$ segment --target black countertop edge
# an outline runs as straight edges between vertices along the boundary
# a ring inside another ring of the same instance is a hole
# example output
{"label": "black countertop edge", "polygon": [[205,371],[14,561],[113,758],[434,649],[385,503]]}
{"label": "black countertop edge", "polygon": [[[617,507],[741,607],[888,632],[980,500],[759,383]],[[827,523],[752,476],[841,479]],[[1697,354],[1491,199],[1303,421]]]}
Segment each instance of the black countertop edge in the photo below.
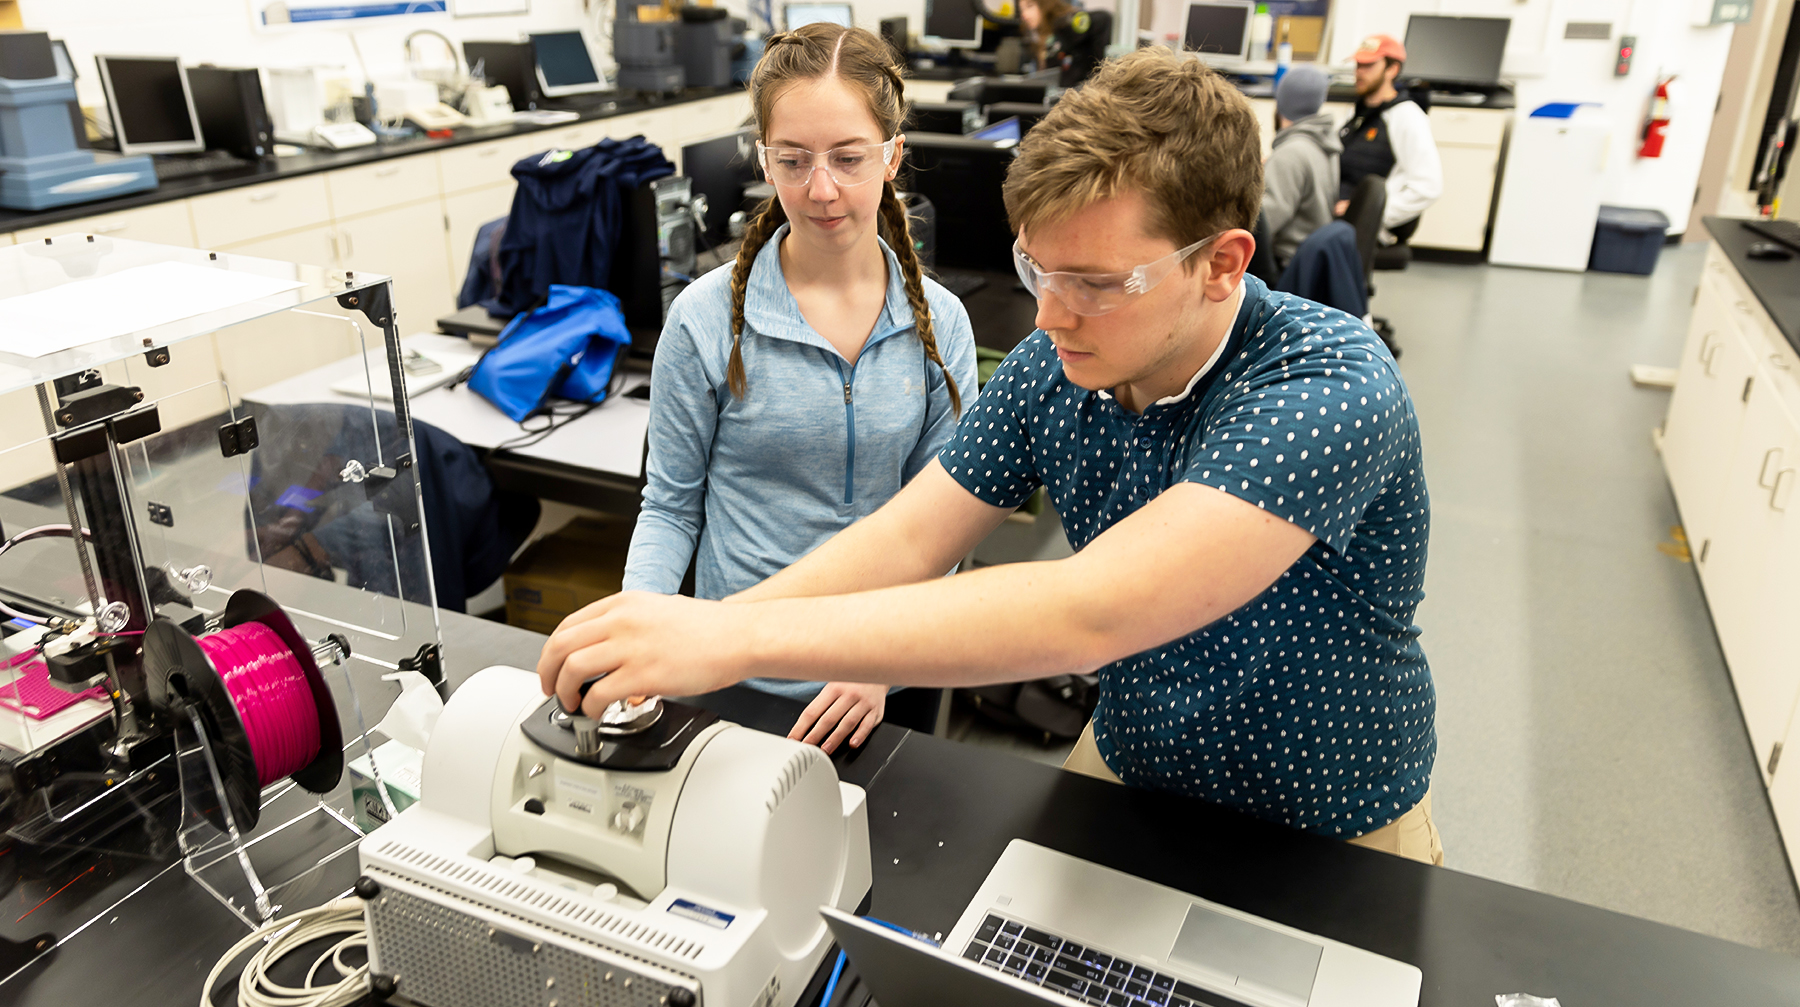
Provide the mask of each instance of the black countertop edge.
{"label": "black countertop edge", "polygon": [[1704,225],[1779,329],[1791,347],[1800,353],[1800,253],[1789,259],[1752,259],[1746,254],[1750,245],[1769,240],[1741,226],[1742,218],[1708,216],[1703,218]]}
{"label": "black countertop edge", "polygon": [[0,232],[21,230],[311,174],[572,126],[580,123],[652,111],[743,91],[736,86],[728,88],[692,88],[655,102],[638,99],[619,100],[611,110],[603,106],[579,111],[576,119],[550,124],[525,123],[457,128],[448,139],[418,137],[339,151],[307,147],[300,155],[265,159],[252,167],[165,181],[154,190],[40,211],[0,210]]}

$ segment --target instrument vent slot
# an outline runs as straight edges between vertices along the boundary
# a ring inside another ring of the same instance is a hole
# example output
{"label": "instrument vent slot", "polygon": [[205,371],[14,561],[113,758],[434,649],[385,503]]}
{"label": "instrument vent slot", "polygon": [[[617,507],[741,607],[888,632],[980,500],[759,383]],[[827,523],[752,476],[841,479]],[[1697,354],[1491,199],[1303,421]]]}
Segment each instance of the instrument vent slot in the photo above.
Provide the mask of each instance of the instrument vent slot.
{"label": "instrument vent slot", "polygon": [[[697,960],[705,950],[705,944],[662,931],[628,918],[579,904],[520,879],[504,876],[466,861],[456,861],[391,840],[379,847],[378,854],[408,865],[420,873],[457,882],[556,918],[568,927],[594,929],[685,960]],[[523,919],[529,918],[508,911],[504,905],[483,903],[488,909]],[[425,879],[412,875],[415,881],[429,884]],[[546,925],[540,920],[528,920],[539,925]]]}
{"label": "instrument vent slot", "polygon": [[766,805],[769,813],[773,814],[788,795],[815,763],[826,758],[819,749],[809,746],[795,752],[783,767],[771,789]]}

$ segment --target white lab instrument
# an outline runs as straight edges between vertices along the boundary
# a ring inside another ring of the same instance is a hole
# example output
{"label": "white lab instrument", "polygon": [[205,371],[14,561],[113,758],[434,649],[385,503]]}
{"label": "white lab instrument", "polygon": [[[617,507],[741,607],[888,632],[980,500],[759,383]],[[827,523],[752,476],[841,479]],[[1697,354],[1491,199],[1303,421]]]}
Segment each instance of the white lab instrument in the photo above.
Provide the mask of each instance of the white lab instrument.
{"label": "white lab instrument", "polygon": [[313,129],[311,137],[307,142],[313,145],[335,150],[349,149],[373,144],[378,141],[375,133],[360,123],[353,121],[322,123]]}
{"label": "white lab instrument", "polygon": [[509,91],[505,85],[488,85],[473,81],[465,90],[463,100],[469,125],[484,125],[510,123],[513,119],[514,112]]}
{"label": "white lab instrument", "polygon": [[832,942],[818,907],[855,908],[869,889],[871,875],[864,791],[838,781],[829,759],[816,748],[724,722],[696,708],[670,702],[632,711],[618,724],[565,715],[529,672],[496,666],[469,678],[447,702],[425,755],[421,800],[364,841],[359,850],[368,909],[371,972],[380,983],[393,979],[401,996],[440,1007],[540,1007],[550,1001],[656,1006],[787,1007],[795,1003]]}

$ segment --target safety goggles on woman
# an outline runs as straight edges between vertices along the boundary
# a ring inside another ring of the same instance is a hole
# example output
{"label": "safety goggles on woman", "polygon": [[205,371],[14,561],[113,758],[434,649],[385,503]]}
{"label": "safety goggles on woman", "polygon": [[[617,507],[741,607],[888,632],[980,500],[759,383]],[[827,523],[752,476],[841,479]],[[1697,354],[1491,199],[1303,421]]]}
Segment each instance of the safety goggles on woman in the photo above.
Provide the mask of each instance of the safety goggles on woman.
{"label": "safety goggles on woman", "polygon": [[839,186],[854,186],[884,178],[897,141],[897,136],[881,143],[837,147],[822,153],[794,147],[770,147],[757,142],[758,158],[766,177],[775,184],[786,187],[801,187],[809,184],[816,169],[822,166]]}
{"label": "safety goggles on woman", "polygon": [[1055,295],[1063,305],[1076,314],[1089,317],[1106,314],[1123,306],[1132,298],[1146,293],[1160,283],[1183,261],[1224,234],[1220,232],[1153,261],[1123,272],[1093,273],[1045,270],[1014,242],[1013,256],[1017,273],[1028,291],[1040,300],[1047,292]]}

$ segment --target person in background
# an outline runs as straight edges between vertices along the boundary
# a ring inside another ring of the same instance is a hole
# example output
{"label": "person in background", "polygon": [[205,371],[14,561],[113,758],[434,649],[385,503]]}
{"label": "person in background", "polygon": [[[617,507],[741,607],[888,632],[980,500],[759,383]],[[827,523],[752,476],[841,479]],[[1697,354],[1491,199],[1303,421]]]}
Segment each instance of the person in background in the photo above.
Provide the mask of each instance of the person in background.
{"label": "person in background", "polygon": [[1420,215],[1441,195],[1443,184],[1441,164],[1427,114],[1397,82],[1407,55],[1401,43],[1389,36],[1377,34],[1364,39],[1355,53],[1357,106],[1340,134],[1344,149],[1339,159],[1341,173],[1337,213],[1342,215],[1357,184],[1368,174],[1386,177],[1386,207],[1383,217],[1383,244],[1405,243],[1416,230]]}
{"label": "person in background", "polygon": [[1272,243],[1272,252],[1278,269],[1285,269],[1298,247],[1309,235],[1333,219],[1339,179],[1339,155],[1343,149],[1330,114],[1322,110],[1329,84],[1329,74],[1313,64],[1292,65],[1275,90],[1279,132],[1274,136],[1272,152],[1265,165],[1265,186],[1261,207]]}
{"label": "person in background", "polygon": [[1021,0],[1019,7],[1020,23],[1030,33],[1035,45],[1037,69],[1060,68],[1059,86],[1066,88],[1078,86],[1090,76],[1105,57],[1105,48],[1111,37],[1111,14],[1104,11],[1092,12],[1074,9],[1066,0]]}
{"label": "person in background", "polygon": [[[954,430],[965,395],[976,389],[975,341],[961,300],[924,276],[893,181],[902,162],[902,73],[885,43],[865,30],[817,23],[770,37],[750,82],[759,164],[777,191],[749,226],[733,268],[715,270],[694,281],[671,305],[652,368],[646,485],[626,564],[623,590],[675,594],[693,560],[697,598],[719,599],[755,586],[885,503],[934,458]],[[858,747],[888,712],[888,688],[864,683],[809,683],[756,679],[748,685],[810,702],[789,736],[833,750],[844,741]],[[896,720],[928,731],[937,711],[933,704]],[[917,690],[893,697],[896,703],[937,693]]]}

